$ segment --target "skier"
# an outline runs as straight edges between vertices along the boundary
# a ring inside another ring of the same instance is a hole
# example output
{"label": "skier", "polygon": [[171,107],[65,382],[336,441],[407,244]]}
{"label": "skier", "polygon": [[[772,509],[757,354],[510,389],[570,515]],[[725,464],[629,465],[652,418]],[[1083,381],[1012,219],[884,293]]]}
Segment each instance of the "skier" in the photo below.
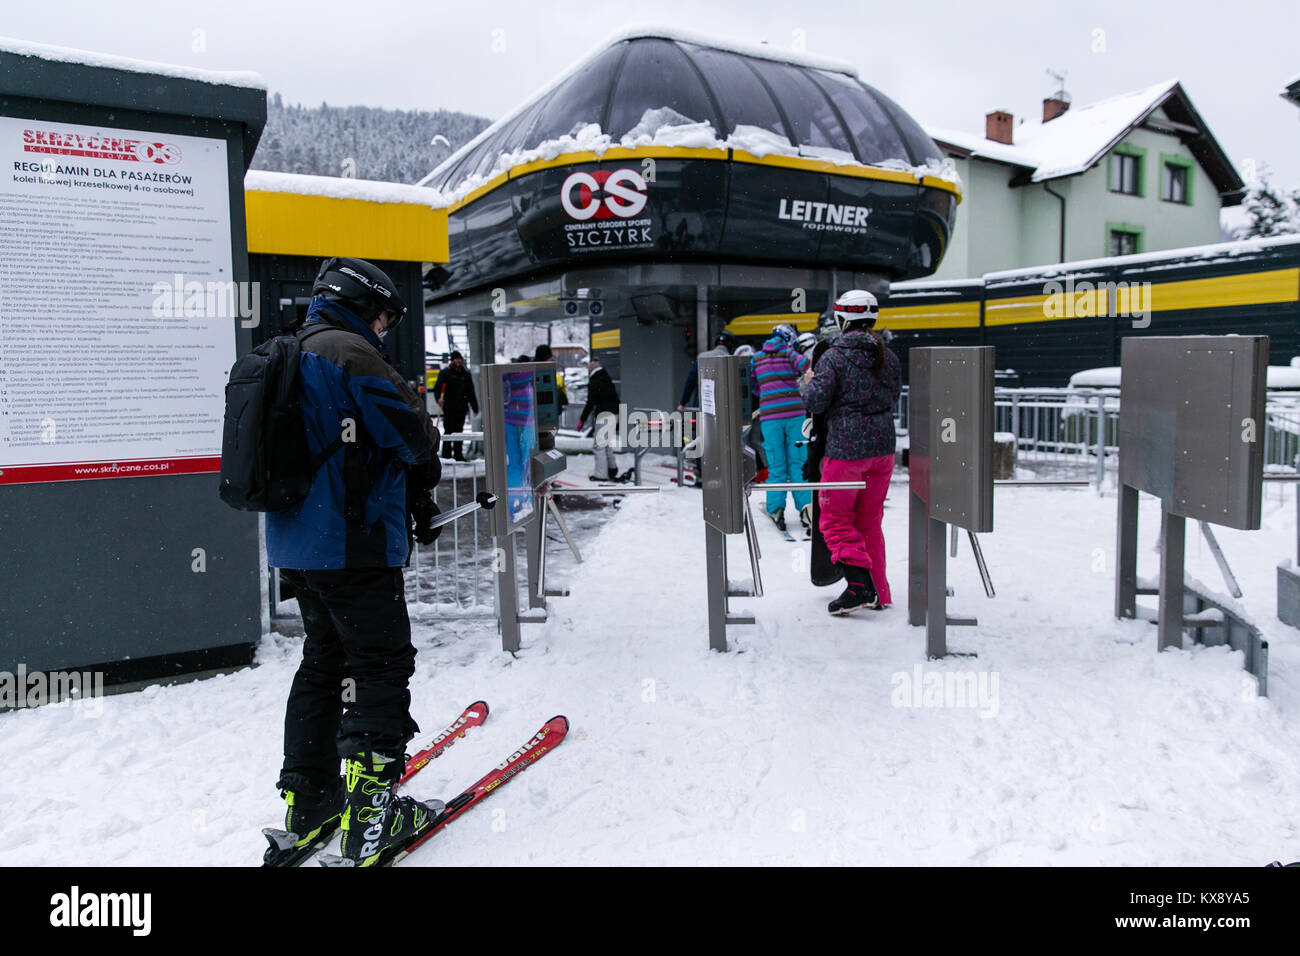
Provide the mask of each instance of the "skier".
{"label": "skier", "polygon": [[[770,478],[774,482],[800,482],[806,453],[802,430],[805,414],[804,404],[799,392],[798,379],[810,366],[808,359],[795,350],[796,332],[789,324],[774,326],[771,336],[753,358],[754,386],[758,394],[763,444],[767,453]],[[787,491],[767,491],[766,512],[783,534],[788,534],[784,515]],[[811,493],[806,490],[790,492],[806,533],[811,535]]]}
{"label": "skier", "polygon": [[[732,354],[737,342],[736,336],[724,329],[716,337],[714,341],[714,347],[701,353],[699,357]],[[680,401],[677,407],[677,411],[681,412],[689,405],[694,398],[698,385],[698,356],[689,372]]]}
{"label": "skier", "polygon": [[[404,769],[404,747],[419,728],[409,713],[409,684],[415,658],[405,600],[402,568],[408,559],[412,514],[416,523],[415,536],[424,543],[434,540],[432,490],[441,474],[436,453],[440,437],[422,403],[382,355],[384,339],[406,312],[392,280],[364,259],[332,258],[324,260],[314,284],[305,325],[320,323],[330,328],[303,340],[297,385],[310,445],[315,452],[343,437],[341,447],[321,466],[301,504],[266,515],[268,563],[282,570],[298,597],[306,634],[302,662],[293,680],[286,708],[283,767],[277,784],[287,804],[285,829],[302,847],[338,826],[343,830],[342,854],[360,866],[373,864],[382,850],[430,828],[436,807],[393,795],[393,787]],[[345,762],[345,780],[339,778],[339,758]]]}
{"label": "skier", "polygon": [[612,430],[605,416],[618,416],[620,401],[616,387],[611,377],[598,360],[594,359],[588,364],[589,376],[587,390],[587,400],[580,414],[577,430],[582,431],[594,412],[594,474],[588,477],[594,481],[620,481],[614,449],[617,445],[617,436],[611,435]]}
{"label": "skier", "polygon": [[810,413],[826,415],[828,437],[820,475],[823,481],[866,481],[866,490],[824,490],[819,492],[820,530],[847,583],[846,590],[827,606],[831,614],[845,615],[859,608],[879,609],[892,603],[886,574],[885,544],[881,526],[883,506],[893,469],[895,442],[893,410],[901,390],[901,363],[873,328],[878,315],[877,299],[869,290],[851,290],[838,297],[832,309],[841,334],[828,348],[814,371],[810,369],[801,380],[801,391]]}
{"label": "skier", "polygon": [[[471,374],[465,367],[462,354],[458,351],[452,351],[449,365],[440,371],[434,386],[435,398],[442,413],[445,434],[457,434],[462,432],[469,409],[478,414],[479,408]],[[442,457],[464,462],[461,441],[443,442]]]}

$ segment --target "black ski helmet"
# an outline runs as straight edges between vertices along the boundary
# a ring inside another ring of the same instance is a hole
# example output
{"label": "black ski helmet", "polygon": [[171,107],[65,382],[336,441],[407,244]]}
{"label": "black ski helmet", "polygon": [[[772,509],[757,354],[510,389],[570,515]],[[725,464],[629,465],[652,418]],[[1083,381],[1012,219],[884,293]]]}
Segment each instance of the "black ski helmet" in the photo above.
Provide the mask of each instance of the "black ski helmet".
{"label": "black ski helmet", "polygon": [[731,332],[724,329],[716,336],[715,345],[724,347],[730,352],[734,353],[738,343],[737,337]]}
{"label": "black ski helmet", "polygon": [[328,300],[340,302],[355,311],[364,322],[369,323],[386,310],[392,317],[386,328],[390,331],[399,324],[406,312],[406,307],[399,295],[396,284],[379,268],[364,260],[345,257],[332,257],[323,261],[312,289],[312,295],[322,295]]}

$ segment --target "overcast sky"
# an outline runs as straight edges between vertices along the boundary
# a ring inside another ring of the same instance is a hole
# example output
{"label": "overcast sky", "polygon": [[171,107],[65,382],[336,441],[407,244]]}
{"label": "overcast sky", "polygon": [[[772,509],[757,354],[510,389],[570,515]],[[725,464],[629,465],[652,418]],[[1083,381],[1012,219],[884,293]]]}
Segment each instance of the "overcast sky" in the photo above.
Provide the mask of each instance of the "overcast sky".
{"label": "overcast sky", "polygon": [[789,47],[800,37],[809,51],[855,64],[862,78],[897,100],[925,125],[982,131],[984,112],[998,107],[1037,120],[1043,98],[1055,88],[1045,69],[1069,72],[1066,84],[1076,106],[1176,76],[1239,170],[1247,159],[1272,166],[1275,181],[1300,186],[1300,110],[1277,96],[1285,82],[1300,73],[1297,0],[1087,0],[1083,2],[930,0],[925,3],[828,2],[779,0],[643,0],[629,3],[558,0],[450,2],[423,0],[218,0],[42,0],[30,2],[5,1],[0,33],[28,40],[215,69],[254,70],[290,102],[460,110],[496,119],[614,32],[634,23],[653,22],[741,41]]}

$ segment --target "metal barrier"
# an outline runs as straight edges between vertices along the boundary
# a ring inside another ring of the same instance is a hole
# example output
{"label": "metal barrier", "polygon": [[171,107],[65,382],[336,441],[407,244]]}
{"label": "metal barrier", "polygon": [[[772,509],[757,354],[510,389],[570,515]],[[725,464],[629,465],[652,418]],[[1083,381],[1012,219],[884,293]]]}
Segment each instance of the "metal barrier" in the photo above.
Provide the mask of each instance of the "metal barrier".
{"label": "metal barrier", "polygon": [[[493,599],[493,556],[490,531],[487,521],[477,512],[449,525],[432,545],[413,544],[410,564],[405,573],[408,600],[457,608],[457,617],[495,618]],[[472,458],[465,462],[443,461],[443,476],[435,492],[435,500],[440,510],[446,512],[474,501],[483,487],[484,461]],[[482,445],[483,432],[461,432],[443,436],[444,441],[467,441],[471,448]]]}
{"label": "metal barrier", "polygon": [[[1109,473],[1112,477],[1117,466],[1120,390],[1113,388],[994,388],[994,431],[1014,436],[1016,465],[1044,478],[1085,479],[1100,491]],[[1296,474],[1296,460],[1300,452],[1300,395],[1275,393],[1267,396],[1265,424],[1258,439],[1263,444],[1265,473]],[[900,435],[905,434],[909,402],[909,388],[904,386],[894,413]]]}

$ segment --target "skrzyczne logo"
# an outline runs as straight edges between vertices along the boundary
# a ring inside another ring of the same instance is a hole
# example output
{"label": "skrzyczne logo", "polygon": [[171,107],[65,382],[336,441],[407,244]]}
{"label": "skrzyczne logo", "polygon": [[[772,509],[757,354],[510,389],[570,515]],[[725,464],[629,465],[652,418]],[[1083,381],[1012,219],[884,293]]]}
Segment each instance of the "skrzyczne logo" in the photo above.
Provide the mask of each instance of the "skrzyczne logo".
{"label": "skrzyczne logo", "polygon": [[24,152],[73,156],[157,164],[178,164],[183,156],[180,147],[174,144],[143,141],[129,138],[65,133],[47,130],[23,129],[23,148]]}
{"label": "skrzyczne logo", "polygon": [[597,170],[590,173],[583,171],[572,172],[565,180],[561,188],[561,204],[571,218],[581,221],[592,219],[606,220],[616,216],[620,218],[631,218],[642,212],[648,202],[647,181],[635,170],[628,168],[615,170]]}

